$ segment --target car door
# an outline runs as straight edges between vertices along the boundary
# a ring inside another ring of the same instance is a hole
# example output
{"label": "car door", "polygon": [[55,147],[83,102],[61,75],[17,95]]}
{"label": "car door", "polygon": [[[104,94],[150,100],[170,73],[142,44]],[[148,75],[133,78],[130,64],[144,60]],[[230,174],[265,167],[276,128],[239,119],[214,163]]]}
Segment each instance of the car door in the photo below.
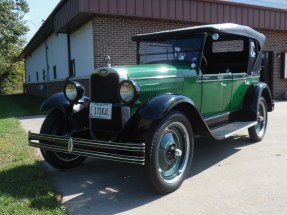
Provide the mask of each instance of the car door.
{"label": "car door", "polygon": [[230,105],[231,96],[232,88],[232,74],[227,73],[229,74],[208,74],[202,75],[202,101],[201,112],[204,117],[206,117],[214,115],[219,114],[228,110]]}
{"label": "car door", "polygon": [[209,116],[220,112],[221,107],[222,93],[221,86],[221,82],[218,78],[218,75],[215,75],[209,74],[207,75],[202,75],[202,99],[201,112],[204,117],[208,117]]}
{"label": "car door", "polygon": [[224,112],[229,112],[231,103],[232,91],[233,86],[233,82],[232,73],[229,72],[227,73],[220,74],[221,78],[222,78],[221,83],[222,92],[222,96],[221,111]]}
{"label": "car door", "polygon": [[232,93],[231,108],[230,108],[232,111],[237,110],[239,109],[241,105],[247,90],[248,90],[249,82],[247,82],[246,75],[247,77],[247,73],[233,73],[233,88]]}

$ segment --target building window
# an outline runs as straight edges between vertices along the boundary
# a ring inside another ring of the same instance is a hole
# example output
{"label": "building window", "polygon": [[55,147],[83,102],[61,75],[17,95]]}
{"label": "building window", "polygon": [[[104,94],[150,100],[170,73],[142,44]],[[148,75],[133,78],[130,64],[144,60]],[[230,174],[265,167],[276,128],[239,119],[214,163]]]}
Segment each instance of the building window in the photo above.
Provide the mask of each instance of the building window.
{"label": "building window", "polygon": [[46,73],[44,68],[43,71],[43,80],[45,80],[46,76],[46,74],[44,73]]}
{"label": "building window", "polygon": [[75,59],[72,59],[70,62],[70,71],[69,76],[71,77],[75,77],[76,76],[75,63]]}
{"label": "building window", "polygon": [[39,79],[39,75],[37,71],[36,73],[36,80],[38,83]]}
{"label": "building window", "polygon": [[54,65],[53,68],[53,72],[54,80],[57,79],[57,74],[56,65]]}
{"label": "building window", "polygon": [[31,81],[30,74],[28,77],[28,81],[30,84]]}

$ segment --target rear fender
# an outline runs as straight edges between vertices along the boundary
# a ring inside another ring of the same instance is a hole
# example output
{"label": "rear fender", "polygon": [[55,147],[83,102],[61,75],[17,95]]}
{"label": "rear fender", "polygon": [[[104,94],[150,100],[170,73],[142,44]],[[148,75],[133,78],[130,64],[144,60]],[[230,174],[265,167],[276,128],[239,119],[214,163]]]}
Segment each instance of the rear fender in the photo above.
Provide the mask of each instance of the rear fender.
{"label": "rear fender", "polygon": [[260,97],[264,97],[265,100],[267,104],[267,110],[270,112],[274,110],[274,101],[272,100],[272,96],[269,88],[267,84],[262,82],[260,82],[258,83],[253,85],[249,88],[244,100],[244,105],[243,109],[245,113],[247,113],[249,117],[251,117],[252,120],[257,120],[257,110],[258,104]]}

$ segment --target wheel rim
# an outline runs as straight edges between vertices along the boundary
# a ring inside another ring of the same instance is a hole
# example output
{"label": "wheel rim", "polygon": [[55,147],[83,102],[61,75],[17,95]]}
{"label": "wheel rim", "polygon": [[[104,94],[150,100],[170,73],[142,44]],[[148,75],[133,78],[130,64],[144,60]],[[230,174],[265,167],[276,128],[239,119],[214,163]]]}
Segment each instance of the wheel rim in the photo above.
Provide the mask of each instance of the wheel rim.
{"label": "wheel rim", "polygon": [[[72,162],[78,158],[80,157],[80,156],[72,154],[59,152],[54,152],[55,156],[59,159],[65,162]],[[63,133],[64,129],[64,125],[60,122],[62,121],[60,119],[59,122],[55,124],[51,132],[52,135],[55,135],[62,136],[64,132]]]}
{"label": "wheel rim", "polygon": [[267,122],[266,124],[267,120],[267,115],[266,108],[263,102],[260,102],[259,105],[257,113],[257,119],[256,132],[258,136],[263,136],[266,128]]}
{"label": "wheel rim", "polygon": [[61,160],[67,162],[71,162],[75,160],[80,157],[80,156],[72,154],[65,153],[55,152],[55,155]]}
{"label": "wheel rim", "polygon": [[188,132],[186,128],[182,123],[178,122],[174,122],[167,126],[161,135],[158,154],[158,171],[161,178],[167,183],[173,183],[179,180],[183,175],[187,166],[188,161],[190,154],[189,136]]}

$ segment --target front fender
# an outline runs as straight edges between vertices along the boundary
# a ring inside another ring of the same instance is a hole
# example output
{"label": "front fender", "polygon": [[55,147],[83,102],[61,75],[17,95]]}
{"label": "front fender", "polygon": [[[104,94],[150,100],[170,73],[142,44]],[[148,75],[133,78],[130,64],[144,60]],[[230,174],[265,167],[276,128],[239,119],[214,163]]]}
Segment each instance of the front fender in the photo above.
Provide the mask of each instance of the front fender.
{"label": "front fender", "polygon": [[58,93],[54,95],[45,100],[43,104],[41,106],[40,110],[41,112],[53,109],[58,109],[65,114],[69,106],[71,106],[70,102],[65,98],[64,93]]}
{"label": "front fender", "polygon": [[195,133],[203,135],[210,135],[209,129],[205,122],[200,113],[197,109],[194,102],[190,99],[182,95],[172,94],[165,94],[154,98],[137,110],[136,114],[137,114],[139,120],[137,126],[138,130],[146,130],[150,127],[152,123],[161,119],[166,116],[169,112],[174,111],[178,111],[182,112],[186,115],[190,122],[192,126]]}
{"label": "front fender", "polygon": [[41,112],[48,110],[55,109],[59,109],[64,115],[74,113],[76,113],[84,109],[85,107],[85,106],[81,104],[89,100],[89,98],[85,96],[84,96],[78,101],[82,103],[76,104],[74,104],[68,101],[64,95],[64,93],[58,93],[54,95],[45,100],[40,109]]}
{"label": "front fender", "polygon": [[[165,94],[156,97],[152,99],[137,109],[138,110],[134,113],[125,126],[122,131],[116,139],[117,141],[122,140],[127,141],[131,141],[130,137],[134,137],[135,140],[141,138],[142,134],[148,130],[153,122],[157,121],[161,119],[165,116],[171,111],[175,110],[184,112],[192,122],[191,118],[198,116],[197,119],[200,118],[199,114],[196,109],[193,101],[186,97],[181,95],[171,94]],[[201,125],[203,121],[201,118]]]}
{"label": "front fender", "polygon": [[79,103],[75,104],[70,102],[65,98],[64,93],[59,93],[50,97],[46,100],[45,100],[40,109],[42,112],[47,110],[56,109],[60,110],[63,114],[65,119],[65,128],[66,130],[77,129],[79,130],[85,128],[83,127],[88,127],[89,111],[88,107],[85,103],[90,99],[88,97],[84,96],[79,100]]}
{"label": "front fender", "polygon": [[163,94],[165,95],[161,95],[154,98],[137,110],[137,112],[141,118],[146,119],[144,120],[149,120],[153,121],[158,120],[162,118],[173,109],[173,108],[182,103],[187,103],[195,107],[195,105],[193,101],[185,96],[173,94]]}
{"label": "front fender", "polygon": [[170,111],[179,111],[185,114],[189,120],[192,126],[194,133],[197,134],[211,136],[210,130],[209,129],[201,115],[197,109],[193,101],[185,96],[173,94],[165,94],[156,97],[151,100],[139,108],[132,116],[116,140],[131,141],[131,137],[133,137],[132,141],[133,140],[142,139],[144,133],[155,123],[167,115]]}

